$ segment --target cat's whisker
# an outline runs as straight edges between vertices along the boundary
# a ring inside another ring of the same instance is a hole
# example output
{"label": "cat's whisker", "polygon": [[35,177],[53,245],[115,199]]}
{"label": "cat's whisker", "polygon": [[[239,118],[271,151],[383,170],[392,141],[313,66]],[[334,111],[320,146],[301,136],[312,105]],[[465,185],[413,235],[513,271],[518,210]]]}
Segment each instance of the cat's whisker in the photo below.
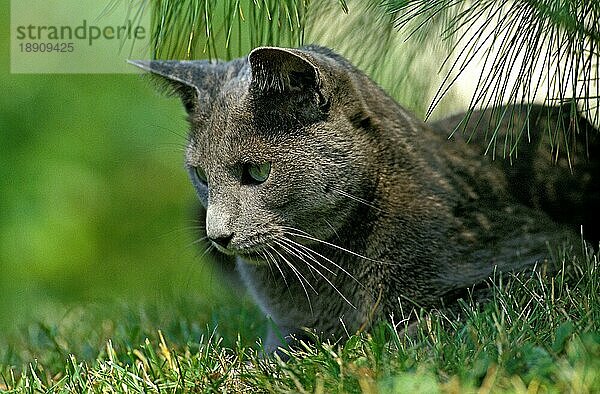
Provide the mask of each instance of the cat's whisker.
{"label": "cat's whisker", "polygon": [[289,260],[284,257],[277,249],[270,245],[266,245],[271,249],[278,255],[282,258],[282,259],[288,266],[296,276],[306,296],[311,314],[313,313],[312,303],[309,295],[304,282],[317,294],[318,296],[318,293],[310,283],[306,279],[297,269],[294,265],[289,262]]}
{"label": "cat's whisker", "polygon": [[[186,141],[188,138],[188,134],[178,129],[173,128],[165,126],[162,126],[153,124],[148,126],[158,129],[162,133],[171,134],[171,135],[176,137],[178,142],[179,141]],[[186,147],[187,144],[181,143],[176,143],[181,145],[182,147]]]}
{"label": "cat's whisker", "polygon": [[297,258],[308,267],[309,271],[313,278],[313,279],[317,280],[317,277],[315,275],[315,270],[320,276],[324,276],[318,270],[318,269],[311,264],[304,258],[299,254],[298,254],[296,249],[284,244],[280,242],[279,243],[277,239],[273,241],[278,247],[288,254]]}
{"label": "cat's whisker", "polygon": [[[280,239],[274,241],[276,245],[282,249],[289,254],[297,258],[309,268],[309,270],[315,279],[314,272],[315,271],[322,275],[319,270],[303,257],[307,255],[301,251],[293,246],[286,243],[283,238],[278,238]],[[315,261],[318,265],[326,270],[335,276],[336,274],[325,266],[323,266],[319,261]]]}
{"label": "cat's whisker", "polygon": [[371,208],[372,208],[381,212],[385,212],[386,211],[382,209],[373,204],[373,203],[359,197],[357,197],[341,189],[334,187],[331,190],[336,193],[353,200]]}
{"label": "cat's whisker", "polygon": [[[309,268],[313,270],[317,273],[337,292],[345,302],[349,304],[352,308],[357,309],[352,303],[335,285],[335,284],[320,271],[313,266],[308,262],[296,254],[297,253],[292,252],[292,254],[301,259],[305,263],[306,263]],[[313,261],[331,273],[335,276],[336,274],[328,268],[326,267],[311,256],[309,256]],[[289,250],[285,245],[277,241],[274,242],[284,249]],[[298,252],[303,253],[298,249],[293,249]]]}
{"label": "cat's whisker", "polygon": [[152,151],[159,153],[165,152],[172,153],[185,153],[187,148],[188,147],[184,144],[174,143],[163,143],[159,145],[152,149]]}
{"label": "cat's whisker", "polygon": [[327,225],[333,232],[337,238],[337,239],[341,240],[341,238],[334,227],[324,218],[323,219],[324,221]]}
{"label": "cat's whisker", "polygon": [[[365,288],[365,286],[353,275],[339,264],[327,257],[317,252],[305,245],[299,243],[287,238],[284,238],[286,241],[291,243],[297,247],[305,250],[307,254],[313,254],[323,259],[328,262],[348,276],[357,283],[361,287]],[[316,261],[315,258],[310,255],[309,259],[310,257],[314,261]],[[328,271],[333,272],[329,268]]]}
{"label": "cat's whisker", "polygon": [[281,226],[282,229],[287,230],[293,231],[309,236],[311,236],[311,234],[307,232],[297,228],[286,226]]}
{"label": "cat's whisker", "polygon": [[[209,245],[200,256],[199,259],[201,260],[208,254],[215,249],[215,247],[211,242]],[[206,238],[208,237],[203,237]],[[198,242],[197,240],[196,242]]]}
{"label": "cat's whisker", "polygon": [[164,235],[177,234],[187,233],[192,232],[199,232],[205,229],[205,226],[195,225],[190,225],[188,226],[179,226],[175,228],[169,230],[164,233]]}
{"label": "cat's whisker", "polygon": [[[269,245],[269,246],[290,268],[296,275],[300,281],[301,285],[303,282],[299,279],[303,279],[303,280],[316,295],[318,295],[317,291],[301,272],[279,251],[275,248]],[[307,295],[308,297],[308,292]]]}
{"label": "cat's whisker", "polygon": [[322,240],[318,238],[314,237],[307,233],[301,230],[289,227],[281,226],[289,231],[285,231],[286,234],[302,238],[323,244],[347,253],[359,258],[379,264],[388,264],[388,263],[370,258],[340,246],[327,241]]}
{"label": "cat's whisker", "polygon": [[[259,251],[258,253],[263,259],[266,263],[269,268],[270,272],[274,279],[275,279],[275,273],[273,270],[272,265],[267,256],[264,250],[263,251]],[[284,283],[286,283],[284,277]]]}
{"label": "cat's whisker", "polygon": [[[278,240],[283,243],[283,245],[275,241],[277,243],[282,247],[286,246],[300,254],[301,255],[295,255],[307,264],[309,264],[302,256],[307,257],[313,261],[333,275],[337,277],[337,273],[336,273],[318,261],[311,255],[306,252],[302,251],[298,246],[304,246],[284,237],[279,237]],[[326,257],[320,256],[326,259]]]}
{"label": "cat's whisker", "polygon": [[[280,273],[285,284],[289,291],[289,285],[288,283],[285,275],[276,259],[269,250],[264,249],[263,252],[264,250],[265,255],[270,257],[273,263]],[[271,246],[267,244],[267,246],[269,246],[270,247]],[[267,258],[267,262],[269,261]]]}
{"label": "cat's whisker", "polygon": [[[206,242],[208,239],[208,237],[207,236],[203,236],[191,242],[190,245],[195,245]],[[213,246],[212,243],[209,243],[210,246]]]}
{"label": "cat's whisker", "polygon": [[204,226],[187,226],[179,229],[176,229],[171,232],[176,233],[185,233],[194,232],[202,234],[202,233],[206,233],[206,227]]}

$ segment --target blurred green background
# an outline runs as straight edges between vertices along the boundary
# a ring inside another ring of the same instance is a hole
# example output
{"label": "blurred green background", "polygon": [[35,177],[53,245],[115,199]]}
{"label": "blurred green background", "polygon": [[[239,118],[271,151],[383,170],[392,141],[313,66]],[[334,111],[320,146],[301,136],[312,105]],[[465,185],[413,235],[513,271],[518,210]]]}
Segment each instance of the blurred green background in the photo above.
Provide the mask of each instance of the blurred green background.
{"label": "blurred green background", "polygon": [[200,260],[201,247],[193,242],[197,236],[194,218],[195,196],[183,168],[183,149],[187,127],[179,100],[165,98],[155,92],[151,83],[138,75],[53,75],[49,74],[21,75],[9,73],[9,1],[1,1],[0,6],[0,318],[0,329],[9,331],[52,314],[58,317],[73,305],[91,303],[110,303],[116,301],[172,300],[192,294],[210,301],[212,287],[220,285],[208,266]]}

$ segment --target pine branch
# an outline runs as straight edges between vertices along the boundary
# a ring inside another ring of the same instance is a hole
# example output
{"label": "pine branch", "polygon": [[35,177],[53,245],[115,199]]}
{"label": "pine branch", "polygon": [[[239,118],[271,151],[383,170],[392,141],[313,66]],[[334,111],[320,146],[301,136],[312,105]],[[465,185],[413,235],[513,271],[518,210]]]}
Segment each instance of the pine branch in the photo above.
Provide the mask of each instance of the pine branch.
{"label": "pine branch", "polygon": [[[373,0],[349,2],[345,0],[313,2],[309,0],[186,0],[128,0],[133,8],[150,8],[152,12],[152,57],[163,59],[187,59],[220,58],[226,60],[247,54],[252,48],[263,45],[301,46],[309,36],[310,42],[328,43],[365,71],[408,107],[427,116],[451,93],[450,89],[474,62],[483,63],[468,110],[491,107],[495,108],[487,137],[493,150],[496,146],[498,124],[505,118],[514,115],[501,109],[500,104],[514,104],[528,107],[535,101],[564,108],[566,118],[582,114],[597,127],[600,123],[600,0],[488,0],[472,1],[450,0]],[[567,145],[580,134],[577,122],[566,122],[567,126],[553,130],[554,152],[559,152],[559,145]],[[529,136],[527,126],[511,131],[504,139],[503,156],[513,156],[521,139]],[[430,89],[436,69],[446,74],[430,104],[425,93]],[[423,52],[447,53],[442,65],[423,63]],[[398,31],[406,43],[399,50]],[[413,78],[424,73],[432,74],[426,78]]]}
{"label": "pine branch", "polygon": [[[452,0],[388,0],[379,2],[384,13],[396,14],[395,26],[421,46],[426,40],[442,39],[450,49],[442,68],[446,70],[446,76],[439,88],[427,112],[427,117],[467,68],[475,61],[483,61],[482,71],[469,106],[470,111],[480,108],[495,107],[493,117],[498,125],[506,116],[513,116],[500,108],[500,104],[513,104],[530,107],[544,88],[543,104],[562,106],[565,116],[573,119],[580,113],[597,126],[600,122],[599,92],[600,34],[600,0],[515,0],[510,2],[493,0],[467,2]],[[577,122],[566,122],[567,126],[553,130],[553,151],[557,156],[560,144],[565,145],[565,153],[570,154],[569,142],[581,135]],[[518,143],[527,130],[523,128],[509,132],[505,140],[504,156],[515,155]],[[492,123],[489,128],[495,131],[488,137],[491,146],[495,146],[497,130]]]}
{"label": "pine branch", "polygon": [[[247,54],[252,48],[263,45],[299,46],[304,44],[306,17],[310,4],[310,0],[233,0],[229,1],[209,0],[128,0],[131,6],[141,9],[149,7],[152,13],[151,22],[152,36],[151,41],[152,59],[188,59],[219,58],[227,60]],[[347,10],[347,6],[345,0],[338,0],[339,6]]]}

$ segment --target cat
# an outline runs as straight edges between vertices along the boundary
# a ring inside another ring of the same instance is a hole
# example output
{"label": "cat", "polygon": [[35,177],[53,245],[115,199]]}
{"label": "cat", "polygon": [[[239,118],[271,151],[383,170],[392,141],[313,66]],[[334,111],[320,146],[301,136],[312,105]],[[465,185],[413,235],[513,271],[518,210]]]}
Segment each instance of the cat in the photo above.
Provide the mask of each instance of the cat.
{"label": "cat", "polygon": [[[586,214],[599,204],[599,160],[588,159],[580,150],[577,162],[551,156],[549,125],[577,121],[581,131],[593,129],[583,118],[571,116],[559,107],[506,107],[504,124],[492,146],[503,144],[507,121],[530,132],[531,141],[519,143],[518,158],[491,160],[485,135],[491,120],[491,111],[475,112],[464,128],[468,132],[449,134],[464,119],[461,115],[428,126],[400,106],[371,80],[342,57],[323,47],[310,46],[297,49],[270,47],[255,48],[247,57],[225,62],[195,61],[135,61],[131,62],[152,74],[182,100],[191,126],[185,156],[186,167],[206,214],[206,235],[217,250],[236,257],[237,272],[262,311],[274,322],[263,344],[268,353],[303,335],[304,327],[335,338],[367,328],[374,322],[398,314],[402,306],[432,308],[453,301],[461,290],[484,280],[496,270],[504,272],[526,268],[548,257],[547,241],[554,246],[574,237],[581,224],[594,240],[598,238],[598,229]],[[464,139],[477,130],[469,144]]]}

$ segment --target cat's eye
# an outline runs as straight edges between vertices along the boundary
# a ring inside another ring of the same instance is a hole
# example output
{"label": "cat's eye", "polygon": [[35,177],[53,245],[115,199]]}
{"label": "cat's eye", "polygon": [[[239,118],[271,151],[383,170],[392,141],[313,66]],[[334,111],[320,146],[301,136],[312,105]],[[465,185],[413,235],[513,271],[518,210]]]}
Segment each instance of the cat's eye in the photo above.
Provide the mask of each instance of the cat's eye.
{"label": "cat's eye", "polygon": [[194,169],[195,173],[199,180],[206,184],[207,182],[207,178],[206,174],[202,168],[200,167],[195,167]]}
{"label": "cat's eye", "polygon": [[245,166],[244,170],[245,174],[244,175],[247,181],[251,183],[262,183],[267,180],[270,174],[271,168],[271,162],[265,162],[260,164],[252,164],[250,163]]}

